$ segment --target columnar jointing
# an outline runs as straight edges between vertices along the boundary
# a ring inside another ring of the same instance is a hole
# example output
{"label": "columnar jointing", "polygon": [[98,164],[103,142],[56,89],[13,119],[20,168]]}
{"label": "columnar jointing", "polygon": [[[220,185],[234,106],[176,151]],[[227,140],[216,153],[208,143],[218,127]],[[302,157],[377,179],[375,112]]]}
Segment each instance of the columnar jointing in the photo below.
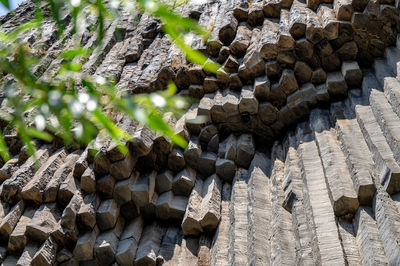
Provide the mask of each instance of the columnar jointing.
{"label": "columnar jointing", "polygon": [[[94,50],[88,59],[80,58],[85,73],[115,79],[120,89],[135,93],[163,90],[170,80],[175,82],[181,94],[200,99],[178,120],[166,113],[164,118],[189,144],[185,150],[175,147],[170,141],[122,115],[114,117],[117,124],[136,138],[126,144],[131,153],[123,155],[112,142],[101,133],[87,149],[72,151],[58,144],[37,142],[36,161],[29,156],[15,132],[5,132],[5,138],[13,158],[0,166],[0,262],[6,265],[112,265],[308,265],[312,264],[369,265],[398,265],[400,261],[400,84],[399,80],[400,44],[396,39],[400,27],[398,3],[394,1],[368,1],[346,0],[325,1],[271,0],[198,2],[193,0],[177,9],[180,14],[193,18],[212,32],[207,43],[195,35],[189,40],[191,45],[222,66],[216,74],[205,72],[202,67],[191,64],[163,32],[159,22],[145,13],[136,19],[123,11],[119,20],[107,22],[104,44]],[[61,52],[74,44],[70,25],[60,40],[56,40],[57,26],[51,19],[44,19],[49,34],[28,33],[23,41],[32,47],[42,45],[47,52],[33,69],[37,78],[50,80],[62,64]],[[0,18],[2,30],[9,31],[22,22],[34,18],[34,5],[28,1],[17,8],[14,14]],[[91,48],[98,37],[89,31],[96,19],[89,16],[81,36],[74,36],[87,48]]]}

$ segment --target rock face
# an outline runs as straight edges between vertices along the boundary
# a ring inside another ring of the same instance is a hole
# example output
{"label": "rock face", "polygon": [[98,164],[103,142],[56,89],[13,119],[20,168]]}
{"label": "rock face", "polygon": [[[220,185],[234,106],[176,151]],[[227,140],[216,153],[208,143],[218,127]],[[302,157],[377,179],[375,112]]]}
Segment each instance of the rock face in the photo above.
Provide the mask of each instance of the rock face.
{"label": "rock face", "polygon": [[[36,158],[27,156],[17,136],[4,136],[14,158],[0,166],[0,264],[9,265],[298,265],[400,265],[400,101],[400,39],[396,36],[400,30],[399,7],[397,1],[339,0],[331,1],[241,0],[204,2],[192,0],[176,11],[195,20],[212,31],[207,43],[195,37],[190,45],[222,64],[216,75],[203,71],[202,67],[189,64],[180,50],[171,43],[157,20],[144,14],[137,21],[127,13],[106,27],[105,45],[94,50],[82,69],[89,74],[115,78],[119,88],[139,93],[164,89],[168,81],[175,81],[180,94],[200,99],[180,119],[166,118],[174,130],[190,143],[185,150],[173,146],[171,142],[126,117],[121,117],[116,123],[136,138],[127,144],[130,154],[122,154],[111,141],[99,134],[91,147],[76,151],[37,141]],[[27,45],[45,44],[47,51],[33,71],[43,79],[50,79],[60,66],[59,55],[71,42],[50,42],[49,37],[32,32],[27,37]],[[0,18],[2,30],[8,31],[34,17],[34,5],[28,0],[11,14]],[[83,45],[90,46],[96,39],[87,28],[80,37]],[[46,29],[55,37],[56,25],[49,19],[44,21]],[[115,38],[117,28],[125,35]]]}

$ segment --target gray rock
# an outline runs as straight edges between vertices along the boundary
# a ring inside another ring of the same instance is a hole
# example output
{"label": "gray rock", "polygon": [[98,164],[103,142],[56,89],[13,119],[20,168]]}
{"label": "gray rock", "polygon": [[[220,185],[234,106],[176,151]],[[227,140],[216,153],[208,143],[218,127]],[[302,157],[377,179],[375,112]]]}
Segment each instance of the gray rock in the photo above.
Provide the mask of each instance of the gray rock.
{"label": "gray rock", "polygon": [[81,189],[85,191],[88,194],[94,193],[96,190],[96,185],[95,174],[92,167],[89,166],[84,172],[81,177],[81,181],[80,185]]}
{"label": "gray rock", "polygon": [[[28,243],[28,240],[25,234],[26,234],[26,228],[27,224],[29,224],[36,210],[33,208],[26,208],[23,214],[19,219],[18,223],[17,223],[9,237],[8,244],[8,250],[13,253],[18,253],[23,251],[25,247]],[[31,254],[31,258],[33,255],[35,254]]]}
{"label": "gray rock", "polygon": [[78,212],[77,217],[78,224],[82,227],[87,230],[89,229],[92,230],[96,223],[96,211],[100,204],[100,198],[94,193],[92,194],[86,195],[83,200],[82,204]]}
{"label": "gray rock", "polygon": [[96,239],[99,233],[99,230],[96,225],[91,231],[87,232],[81,236],[80,236],[74,249],[73,254],[76,260],[81,261],[88,261],[92,259],[94,255],[93,250],[93,248],[95,244]]}
{"label": "gray rock", "polygon": [[131,150],[133,156],[139,157],[144,156],[150,153],[150,152],[153,147],[153,134],[150,130],[143,126],[139,126],[136,130],[136,131],[133,135],[134,141],[129,144],[130,152]]}
{"label": "gray rock", "polygon": [[307,64],[307,63],[301,61],[297,61],[295,65],[294,72],[296,79],[300,84],[306,83],[310,81],[312,76],[312,70]]}
{"label": "gray rock", "polygon": [[132,177],[129,179],[127,179],[116,182],[114,189],[113,196],[119,205],[123,205],[123,204],[128,202],[131,201],[131,192],[129,187],[129,183]]}
{"label": "gray rock", "polygon": [[216,153],[218,152],[219,142],[219,135],[217,134],[213,136],[207,145],[207,151],[211,152]]}
{"label": "gray rock", "polygon": [[218,132],[217,128],[213,125],[209,125],[205,127],[200,131],[199,138],[200,142],[205,143],[206,143],[210,142],[211,138],[218,133]]}
{"label": "gray rock", "polygon": [[115,179],[111,175],[107,175],[97,179],[96,184],[96,191],[104,198],[112,198],[113,196],[114,187],[115,183]]}
{"label": "gray rock", "polygon": [[61,225],[67,228],[72,230],[75,229],[76,217],[79,210],[83,201],[82,196],[79,194],[75,194],[72,198],[71,200],[64,210],[61,217]]}
{"label": "gray rock", "polygon": [[141,174],[130,180],[129,187],[131,191],[131,197],[136,206],[140,208],[145,206],[151,202],[155,190],[156,178],[156,173],[157,172],[153,171],[147,174]]}
{"label": "gray rock", "polygon": [[187,205],[185,214],[181,225],[184,235],[197,235],[202,234],[203,230],[200,224],[200,219],[199,215],[202,198],[203,181],[199,178],[197,178],[193,189],[189,196],[189,200]]}
{"label": "gray rock", "polygon": [[241,113],[256,114],[258,111],[258,101],[255,97],[253,88],[249,87],[243,87],[241,93],[239,103],[239,112]]}
{"label": "gray rock", "polygon": [[61,215],[58,211],[55,202],[50,204],[42,204],[36,211],[31,221],[27,224],[26,229],[26,235],[29,239],[34,240],[40,243],[46,241],[52,232],[59,226],[58,221]]}
{"label": "gray rock", "polygon": [[253,92],[254,90],[254,96],[260,101],[262,101],[268,99],[268,97],[270,90],[270,82],[267,76],[262,76],[264,77],[258,77],[256,78],[254,83],[254,87]]}
{"label": "gray rock", "polygon": [[63,183],[72,172],[76,166],[76,160],[80,159],[79,158],[79,153],[73,152],[75,153],[72,153],[67,156],[63,165],[55,171],[53,176],[46,186],[43,193],[42,198],[44,202],[52,202],[56,201],[60,185]]}
{"label": "gray rock", "polygon": [[219,158],[218,158],[215,165],[216,169],[216,174],[223,180],[228,181],[232,181],[235,174],[236,166],[234,162],[230,160]]}
{"label": "gray rock", "polygon": [[224,141],[225,145],[225,159],[232,160],[236,160],[237,146],[237,139],[235,135],[232,134]]}
{"label": "gray rock", "polygon": [[118,245],[117,251],[115,255],[116,261],[121,265],[132,265],[135,257],[138,244],[142,233],[143,227],[143,220],[140,216],[130,222],[125,228],[120,238]]}
{"label": "gray rock", "polygon": [[254,155],[255,151],[254,141],[252,136],[248,134],[243,134],[238,138],[237,145],[237,150],[235,162],[239,166],[247,168],[249,166],[252,159]]}
{"label": "gray rock", "polygon": [[0,224],[0,238],[6,241],[9,237],[12,232],[13,232],[14,228],[17,224],[21,216],[24,212],[25,206],[25,202],[23,201],[19,201],[2,220]]}
{"label": "gray rock", "polygon": [[96,154],[94,157],[93,166],[93,171],[97,174],[101,176],[101,175],[105,175],[109,173],[110,165],[110,161],[108,158],[105,150],[100,149]]}
{"label": "gray rock", "polygon": [[197,138],[191,138],[191,139],[188,144],[188,145],[185,150],[184,155],[185,160],[187,164],[193,167],[197,165],[198,160],[200,157],[202,153],[201,147],[199,143]]}
{"label": "gray rock", "polygon": [[53,265],[56,259],[57,247],[58,249],[57,244],[53,241],[51,237],[49,237],[43,244],[33,257],[31,263],[31,265],[39,266],[44,265]]}
{"label": "gray rock", "polygon": [[211,233],[215,231],[220,221],[221,201],[221,196],[222,184],[219,178],[214,174],[209,177],[205,180],[203,184],[202,195],[202,199],[201,206],[199,212],[199,219],[200,224],[203,229],[203,231]]}
{"label": "gray rock", "polygon": [[289,21],[289,31],[294,38],[299,38],[304,36],[306,31],[307,21],[307,12],[306,5],[298,1],[294,1],[292,6],[291,9]]}
{"label": "gray rock", "polygon": [[260,47],[260,55],[264,60],[269,61],[276,59],[278,52],[278,39],[277,37],[279,25],[278,21],[270,19],[265,19],[263,24],[263,28],[261,32]]}
{"label": "gray rock", "polygon": [[245,24],[240,23],[237,29],[236,35],[230,46],[230,49],[233,55],[239,57],[239,58],[244,56],[247,49],[250,44],[251,37],[252,33],[250,28]]}
{"label": "gray rock", "polygon": [[337,19],[340,20],[347,20],[347,21],[351,20],[351,19],[353,12],[352,2],[347,0],[338,0],[334,2],[334,10],[336,14]]}
{"label": "gray rock", "polygon": [[343,75],[339,72],[328,73],[326,84],[329,93],[331,97],[342,97],[347,95],[347,91],[348,87],[344,79]]}
{"label": "gray rock", "polygon": [[179,220],[179,221],[183,219],[185,213],[186,207],[188,203],[188,198],[184,196],[174,196],[174,197],[170,206],[169,215],[171,219]]}
{"label": "gray rock", "polygon": [[24,187],[33,177],[38,167],[44,166],[47,161],[49,157],[49,146],[43,146],[35,152],[34,156],[29,157],[23,165],[15,172],[13,174],[9,179],[5,180],[2,184],[3,188],[1,192],[1,196],[3,201],[10,202],[16,194],[18,194]]}
{"label": "gray rock", "polygon": [[349,87],[360,87],[362,83],[363,75],[361,70],[357,62],[355,61],[345,61],[347,62],[343,62],[341,70],[342,74],[343,75],[346,82]]}
{"label": "gray rock", "polygon": [[156,216],[162,220],[165,220],[169,218],[169,215],[170,207],[172,203],[174,196],[174,195],[171,190],[170,190],[159,195],[156,205]]}
{"label": "gray rock", "polygon": [[72,173],[70,173],[66,178],[60,185],[57,195],[57,202],[59,202],[62,206],[66,206],[69,202],[78,189],[79,185],[79,181],[75,179]]}
{"label": "gray rock", "polygon": [[27,265],[31,265],[32,261],[32,260],[40,247],[37,243],[33,243],[35,244],[30,244],[25,247],[23,251],[16,264],[16,265],[20,266]]}
{"label": "gray rock", "polygon": [[215,163],[217,158],[216,154],[215,154],[211,152],[203,152],[200,158],[199,158],[196,166],[195,169],[204,176],[208,176],[215,172]]}
{"label": "gray rock", "polygon": [[65,159],[66,155],[66,151],[63,149],[59,150],[49,158],[43,166],[37,171],[33,177],[24,187],[21,191],[21,195],[23,199],[39,204],[42,202],[42,198],[41,191],[44,190],[47,184],[51,179],[56,170],[62,165]]}
{"label": "gray rock", "polygon": [[119,239],[119,238],[123,230],[125,222],[121,216],[117,222],[114,228],[99,235],[96,240],[93,250],[96,259],[99,265],[110,265],[115,259],[115,253],[116,255]]}
{"label": "gray rock", "polygon": [[137,161],[137,157],[135,157],[129,154],[126,157],[119,161],[113,162],[110,167],[110,175],[114,178],[118,180],[129,178],[130,174],[131,176],[132,171],[135,166]]}
{"label": "gray rock", "polygon": [[102,201],[99,207],[96,212],[96,221],[99,228],[102,231],[110,229],[114,227],[118,219],[120,210],[119,207],[114,199],[108,199],[110,200],[106,200]]}
{"label": "gray rock", "polygon": [[262,122],[266,124],[267,125],[273,124],[277,119],[277,116],[278,112],[277,108],[270,103],[268,102],[262,102],[264,103],[260,103],[259,107],[258,116]]}
{"label": "gray rock", "polygon": [[146,237],[141,238],[136,252],[135,261],[135,265],[155,265],[156,263],[157,255],[165,229],[164,227],[156,222],[145,227],[142,234]]}
{"label": "gray rock", "polygon": [[339,33],[339,22],[336,17],[334,10],[330,7],[329,6],[321,5],[318,10],[318,17],[321,18],[321,22],[324,29],[324,35],[328,40],[332,40],[337,38]]}
{"label": "gray rock", "polygon": [[185,165],[185,162],[184,155],[182,151],[178,149],[173,149],[171,153],[168,156],[168,168],[175,172],[177,172],[183,169]]}
{"label": "gray rock", "polygon": [[167,170],[162,173],[158,175],[157,175],[156,179],[155,190],[160,194],[164,192],[168,191],[172,189],[173,174],[171,171]]}
{"label": "gray rock", "polygon": [[172,187],[172,189],[175,195],[179,195],[188,196],[190,193],[195,183],[196,178],[196,174],[194,170],[188,167],[187,167],[176,175],[175,176],[173,180]]}

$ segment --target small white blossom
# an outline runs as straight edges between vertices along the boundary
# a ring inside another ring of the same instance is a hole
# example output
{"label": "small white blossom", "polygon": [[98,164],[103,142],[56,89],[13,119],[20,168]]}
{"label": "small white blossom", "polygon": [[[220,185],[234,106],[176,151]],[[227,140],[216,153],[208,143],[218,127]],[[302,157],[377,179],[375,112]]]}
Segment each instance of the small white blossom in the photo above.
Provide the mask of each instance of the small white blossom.
{"label": "small white blossom", "polygon": [[81,2],[80,0],[70,0],[70,2],[73,7],[77,7],[80,6]]}
{"label": "small white blossom", "polygon": [[49,92],[49,104],[53,106],[55,106],[59,104],[61,99],[61,92],[57,90],[53,90]]}
{"label": "small white blossom", "polygon": [[42,104],[40,107],[41,112],[46,115],[48,115],[50,111],[50,109],[48,105],[46,104]]}
{"label": "small white blossom", "polygon": [[185,107],[185,101],[184,101],[181,99],[177,99],[175,102],[176,107],[179,109],[181,109]]}
{"label": "small white blossom", "polygon": [[192,44],[194,38],[194,34],[193,33],[189,33],[184,35],[184,40],[185,44],[190,45]]}
{"label": "small white blossom", "polygon": [[80,103],[85,104],[89,101],[90,97],[89,94],[85,93],[79,93],[78,95],[78,99]]}
{"label": "small white blossom", "polygon": [[97,107],[97,102],[95,100],[91,99],[87,102],[86,107],[86,109],[91,112],[92,111],[94,111]]}
{"label": "small white blossom", "polygon": [[18,95],[18,91],[17,90],[10,86],[11,87],[7,87],[6,90],[6,97],[8,98],[12,98]]}
{"label": "small white blossom", "polygon": [[74,117],[79,117],[82,113],[84,109],[84,106],[79,102],[75,100],[72,100],[69,104],[69,106],[70,110]]}
{"label": "small white blossom", "polygon": [[118,0],[111,0],[110,4],[111,8],[116,9],[119,7],[120,1]]}
{"label": "small white blossom", "polygon": [[140,122],[145,123],[147,121],[147,117],[146,114],[142,108],[137,108],[135,109],[135,113],[136,119]]}
{"label": "small white blossom", "polygon": [[54,127],[54,128],[58,128],[60,125],[59,121],[58,121],[57,117],[53,116],[49,118],[49,121],[50,125]]}
{"label": "small white blossom", "polygon": [[126,10],[131,11],[135,10],[135,3],[132,1],[133,2],[129,1],[124,3],[126,5],[124,5]]}
{"label": "small white blossom", "polygon": [[145,7],[149,12],[153,12],[157,10],[158,6],[156,2],[151,0],[148,0],[147,2],[146,0]]}
{"label": "small white blossom", "polygon": [[106,79],[104,77],[100,76],[96,76],[96,83],[100,84],[101,85],[105,84],[106,83]]}
{"label": "small white blossom", "polygon": [[83,127],[81,123],[78,123],[78,125],[72,129],[72,130],[77,138],[81,138],[83,134]]}
{"label": "small white blossom", "polygon": [[40,131],[43,131],[45,128],[45,123],[46,125],[45,119],[43,115],[40,114],[36,116],[34,120],[36,128]]}
{"label": "small white blossom", "polygon": [[153,92],[150,96],[150,98],[152,102],[154,105],[155,106],[161,108],[165,106],[166,105],[166,101],[163,97],[158,94],[154,93]]}

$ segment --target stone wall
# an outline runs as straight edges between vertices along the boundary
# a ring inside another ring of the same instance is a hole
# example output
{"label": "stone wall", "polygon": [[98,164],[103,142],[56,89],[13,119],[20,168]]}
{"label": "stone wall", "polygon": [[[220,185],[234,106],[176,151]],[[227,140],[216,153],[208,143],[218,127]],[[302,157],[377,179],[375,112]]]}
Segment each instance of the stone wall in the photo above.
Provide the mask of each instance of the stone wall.
{"label": "stone wall", "polygon": [[[185,151],[173,146],[170,141],[123,116],[117,117],[117,123],[136,139],[126,144],[131,152],[128,156],[120,153],[115,144],[100,134],[93,145],[98,154],[91,156],[90,149],[72,151],[57,143],[37,143],[38,168],[14,133],[5,137],[13,158],[0,168],[0,261],[5,265],[260,265],[307,265],[314,264],[379,265],[400,263],[400,130],[400,87],[397,64],[400,60],[400,44],[396,37],[400,26],[397,2],[391,1],[263,1],[231,1],[191,2],[177,11],[196,20],[213,32],[207,44],[195,36],[192,40],[193,46],[223,65],[216,75],[203,71],[201,67],[190,64],[162,32],[159,22],[143,14],[138,22],[127,14],[106,26],[105,44],[93,52],[82,68],[87,73],[115,78],[120,88],[134,93],[147,92],[163,89],[169,80],[176,81],[180,94],[200,98],[200,103],[192,106],[179,121],[166,114],[165,120],[190,143]],[[48,50],[33,71],[39,78],[50,79],[63,61],[59,54],[73,43],[68,29],[64,35],[65,42],[56,40],[55,23],[46,20],[47,34],[39,35],[34,30],[23,39],[32,46],[43,45]],[[17,9],[15,15],[1,18],[3,30],[9,30],[33,16],[32,3],[26,2]],[[91,47],[96,37],[87,30],[78,36],[85,47]]]}

